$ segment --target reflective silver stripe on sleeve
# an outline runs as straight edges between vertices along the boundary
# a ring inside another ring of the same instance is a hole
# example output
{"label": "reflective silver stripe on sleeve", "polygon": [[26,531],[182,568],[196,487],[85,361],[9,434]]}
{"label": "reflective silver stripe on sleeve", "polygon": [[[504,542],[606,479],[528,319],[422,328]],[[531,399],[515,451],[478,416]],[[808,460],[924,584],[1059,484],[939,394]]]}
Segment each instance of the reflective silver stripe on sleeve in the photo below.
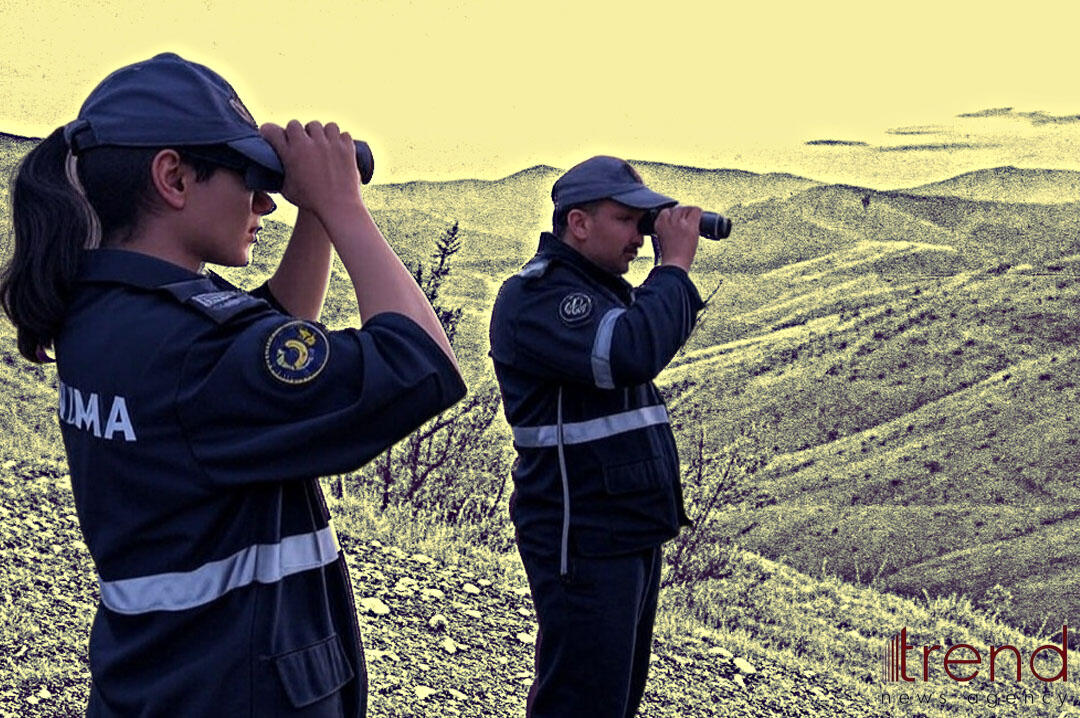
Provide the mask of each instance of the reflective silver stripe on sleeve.
{"label": "reflective silver stripe on sleeve", "polygon": [[[622,433],[658,424],[668,423],[668,416],[664,406],[660,404],[613,414],[582,422],[566,423],[561,425],[562,444],[569,445],[578,444],[605,438]],[[517,426],[512,428],[515,443],[520,447],[533,448],[554,447],[559,445],[560,426],[557,424],[526,427]]]}
{"label": "reflective silver stripe on sleeve", "polygon": [[274,583],[290,575],[333,563],[337,558],[340,544],[331,525],[316,532],[286,537],[276,544],[257,544],[241,550],[226,558],[207,563],[192,571],[165,573],[113,581],[100,581],[102,603],[110,610],[124,614],[138,614],[156,611],[181,611],[208,603],[235,589],[256,582],[265,584]]}
{"label": "reflective silver stripe on sleeve", "polygon": [[562,486],[563,500],[563,518],[560,549],[560,576],[566,576],[568,572],[568,538],[570,522],[570,497],[568,477],[563,447],[563,431],[565,427],[562,421],[562,403],[563,389],[561,385],[558,390],[557,407],[557,429],[558,455]]}
{"label": "reflective silver stripe on sleeve", "polygon": [[594,380],[597,387],[604,389],[614,389],[614,384],[610,364],[610,355],[613,332],[615,323],[626,310],[622,308],[613,308],[604,315],[599,323],[592,350],[591,358]]}

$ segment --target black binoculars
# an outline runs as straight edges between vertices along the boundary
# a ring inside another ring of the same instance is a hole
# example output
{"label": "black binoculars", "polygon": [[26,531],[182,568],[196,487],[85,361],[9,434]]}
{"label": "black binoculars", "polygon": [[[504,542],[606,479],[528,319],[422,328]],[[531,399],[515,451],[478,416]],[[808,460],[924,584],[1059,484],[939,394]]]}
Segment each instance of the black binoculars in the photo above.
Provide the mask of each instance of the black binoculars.
{"label": "black binoculars", "polygon": [[[699,235],[708,239],[717,240],[727,238],[730,233],[732,224],[731,220],[715,212],[703,211],[699,224]],[[639,232],[644,235],[655,235],[655,221],[661,209],[654,209],[646,212],[639,221],[638,228]]]}
{"label": "black binoculars", "polygon": [[[260,165],[252,163],[246,168],[248,186],[258,188],[268,192],[277,192],[281,190],[284,180],[284,175],[272,171]],[[359,140],[354,140],[356,160],[362,184],[368,184],[373,176],[374,166],[373,155],[367,143]]]}

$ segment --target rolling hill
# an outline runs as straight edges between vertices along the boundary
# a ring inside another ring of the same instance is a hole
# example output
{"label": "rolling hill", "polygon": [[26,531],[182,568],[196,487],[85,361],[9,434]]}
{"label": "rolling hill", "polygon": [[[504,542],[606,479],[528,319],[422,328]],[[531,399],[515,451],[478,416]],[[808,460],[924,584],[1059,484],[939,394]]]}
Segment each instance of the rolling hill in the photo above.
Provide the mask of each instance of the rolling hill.
{"label": "rolling hill", "polygon": [[[396,213],[414,211],[434,217],[451,218],[464,229],[479,230],[500,239],[496,242],[465,249],[460,259],[470,261],[470,251],[527,258],[535,249],[539,232],[551,230],[551,186],[563,171],[547,166],[535,166],[499,180],[460,180],[449,182],[413,182],[397,184],[372,185],[365,189],[365,201],[372,210],[388,210]],[[644,179],[652,187],[687,204],[695,204],[711,210],[726,213],[740,203],[786,198],[821,183],[785,174],[757,174],[736,170],[707,170],[647,162],[634,162]]]}
{"label": "rolling hill", "polygon": [[953,197],[982,201],[1006,201],[1016,203],[1037,203],[1054,204],[1080,201],[1080,172],[1067,170],[1024,169],[1008,166],[970,172],[943,181],[919,186],[903,191],[909,194],[943,197]]}
{"label": "rolling hill", "polygon": [[[1076,467],[1080,462],[1077,422],[1080,312],[1080,255],[1059,258],[1044,266],[948,270],[957,252],[944,246],[863,242],[844,250],[722,286],[689,351],[665,378],[684,387],[671,408],[687,431],[698,425],[718,448],[749,425],[758,425],[771,444],[772,460],[758,476],[759,485],[776,503],[732,518],[731,532],[743,532],[743,545],[809,572],[827,567],[849,580],[874,580],[883,588],[911,595],[957,592],[980,597],[998,583],[1014,591],[1014,602],[1002,611],[1014,621],[1059,624],[1080,611],[1075,575],[1080,556],[1059,536],[1070,535],[1080,504]],[[901,262],[935,268],[933,273],[894,272]]]}

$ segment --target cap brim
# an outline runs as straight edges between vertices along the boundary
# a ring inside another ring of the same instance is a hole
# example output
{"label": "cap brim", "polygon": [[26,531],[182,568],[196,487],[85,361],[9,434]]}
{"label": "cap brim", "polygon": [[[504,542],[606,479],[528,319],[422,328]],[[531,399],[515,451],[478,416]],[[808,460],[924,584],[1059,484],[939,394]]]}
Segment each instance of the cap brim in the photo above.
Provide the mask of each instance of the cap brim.
{"label": "cap brim", "polygon": [[634,190],[609,197],[613,200],[625,205],[638,209],[657,209],[678,204],[676,200],[653,191],[644,186],[640,186]]}
{"label": "cap brim", "polygon": [[280,190],[283,182],[284,171],[280,160],[270,144],[263,137],[250,137],[226,142],[228,146],[243,155],[255,164],[247,170],[245,178],[249,188],[275,192]]}

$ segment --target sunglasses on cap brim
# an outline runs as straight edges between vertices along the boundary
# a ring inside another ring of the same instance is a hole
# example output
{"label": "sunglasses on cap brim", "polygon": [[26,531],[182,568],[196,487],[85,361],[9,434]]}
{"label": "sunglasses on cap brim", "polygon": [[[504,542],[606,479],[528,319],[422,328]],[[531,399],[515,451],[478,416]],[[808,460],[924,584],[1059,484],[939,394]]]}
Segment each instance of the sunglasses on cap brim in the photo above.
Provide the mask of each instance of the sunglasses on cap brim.
{"label": "sunglasses on cap brim", "polygon": [[280,191],[281,179],[278,174],[252,161],[242,154],[228,148],[199,148],[181,147],[177,148],[182,154],[214,164],[239,173],[244,178],[245,186],[252,190],[266,192]]}

